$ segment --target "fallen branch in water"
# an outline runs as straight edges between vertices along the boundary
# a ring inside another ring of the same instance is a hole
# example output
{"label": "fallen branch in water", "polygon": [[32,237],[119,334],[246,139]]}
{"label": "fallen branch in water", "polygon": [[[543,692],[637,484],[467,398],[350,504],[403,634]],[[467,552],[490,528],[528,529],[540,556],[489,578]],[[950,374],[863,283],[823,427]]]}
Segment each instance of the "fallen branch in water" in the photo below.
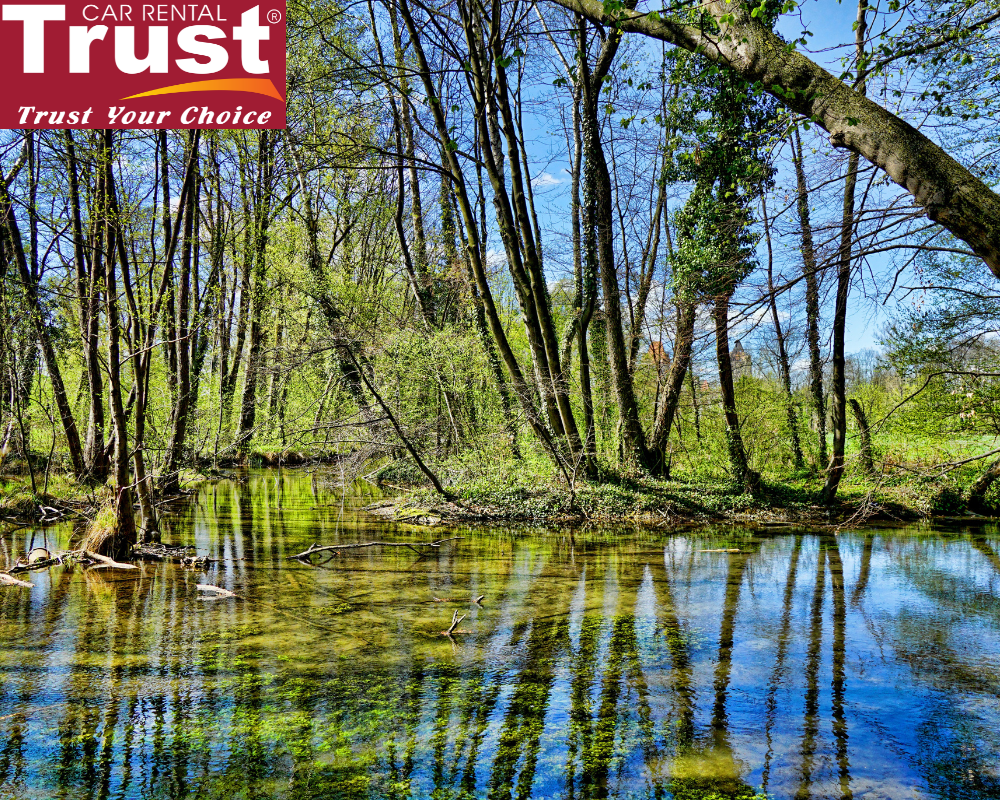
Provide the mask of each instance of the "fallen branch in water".
{"label": "fallen branch in water", "polygon": [[307,550],[288,558],[308,561],[311,556],[316,553],[334,551],[338,552],[344,550],[377,546],[392,547],[406,547],[422,555],[418,548],[439,548],[442,543],[465,538],[461,536],[456,536],[429,542],[396,542],[374,541],[363,543],[359,543],[335,545],[321,545],[314,543]]}
{"label": "fallen branch in water", "polygon": [[450,637],[455,631],[455,629],[460,622],[465,619],[467,615],[463,614],[460,618],[458,615],[458,611],[456,610],[453,615],[452,623],[447,631],[443,632],[443,635]]}
{"label": "fallen branch in water", "polygon": [[17,579],[4,572],[0,572],[0,584],[28,588],[33,588],[34,584]]}
{"label": "fallen branch in water", "polygon": [[[91,569],[110,568],[129,570],[139,569],[136,565],[117,561],[89,550],[74,550],[61,553],[54,553],[47,558],[43,557],[32,560],[30,556],[26,564],[22,559],[9,570],[11,574],[42,569],[62,564],[67,560],[74,561],[89,561]],[[44,550],[41,548],[37,548],[34,552]]]}
{"label": "fallen branch in water", "polygon": [[211,585],[201,584],[197,584],[197,589],[203,591],[215,593],[216,596],[211,599],[217,599],[231,597],[238,597],[235,593],[229,590]]}
{"label": "fallen branch in water", "polygon": [[91,568],[98,568],[107,567],[128,570],[135,570],[139,568],[135,565],[126,563],[118,562],[110,558],[87,550],[80,551],[82,556],[93,561],[100,562]]}
{"label": "fallen branch in water", "polygon": [[9,569],[9,574],[16,574],[48,568],[62,563],[61,559],[57,557],[52,558],[27,564],[19,563]]}
{"label": "fallen branch in water", "polygon": [[697,552],[704,553],[739,553],[742,551],[738,548],[723,548],[719,549],[702,549]]}
{"label": "fallen branch in water", "polygon": [[57,554],[53,554],[44,548],[35,548],[25,557],[20,558],[8,571],[9,574],[14,574],[48,568],[62,563],[62,558]]}
{"label": "fallen branch in water", "polygon": [[[454,602],[456,603],[464,601],[462,598],[457,599],[449,598],[440,598],[436,596],[432,596],[432,602]],[[480,595],[477,597],[472,598],[472,602],[480,606],[482,605],[482,601],[486,595]]]}
{"label": "fallen branch in water", "polygon": [[139,545],[133,548],[132,557],[136,559],[164,561],[179,563],[185,566],[202,566],[217,562],[217,560],[210,557],[189,554],[195,547],[180,545],[176,546],[160,543],[149,543]]}
{"label": "fallen branch in water", "polygon": [[30,555],[26,563],[22,558],[6,573],[0,573],[0,582],[10,585],[17,585],[30,588],[33,584],[12,578],[12,574],[42,569],[62,564],[67,561],[88,562],[91,569],[112,568],[126,570],[135,570],[139,568],[135,565],[116,561],[110,558],[85,549],[50,554],[43,548],[36,548],[32,553],[45,553],[48,557],[39,557],[32,560]]}

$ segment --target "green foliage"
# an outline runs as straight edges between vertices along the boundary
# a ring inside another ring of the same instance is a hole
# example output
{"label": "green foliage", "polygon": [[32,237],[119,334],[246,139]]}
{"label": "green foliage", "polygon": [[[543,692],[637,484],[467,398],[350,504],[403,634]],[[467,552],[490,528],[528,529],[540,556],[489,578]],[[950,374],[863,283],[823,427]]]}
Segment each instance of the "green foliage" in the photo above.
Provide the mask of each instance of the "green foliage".
{"label": "green foliage", "polygon": [[675,292],[708,298],[733,291],[755,267],[754,248],[759,237],[752,229],[752,206],[758,196],[770,186],[774,170],[767,150],[776,134],[778,111],[774,99],[754,94],[750,85],[730,72],[721,71],[699,56],[676,52],[673,79],[698,89],[673,103],[671,120],[679,135],[672,162],[668,163],[664,180],[689,180],[695,184],[683,207],[674,215],[678,241],[670,262]]}

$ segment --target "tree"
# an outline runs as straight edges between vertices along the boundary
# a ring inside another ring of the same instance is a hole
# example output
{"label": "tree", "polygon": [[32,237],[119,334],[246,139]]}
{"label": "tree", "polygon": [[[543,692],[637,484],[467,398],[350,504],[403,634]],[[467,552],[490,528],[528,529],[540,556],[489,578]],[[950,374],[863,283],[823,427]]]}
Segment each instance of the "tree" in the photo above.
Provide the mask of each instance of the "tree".
{"label": "tree", "polygon": [[704,13],[698,22],[633,11],[619,4],[604,4],[596,0],[553,0],[560,5],[595,22],[657,38],[695,53],[757,85],[805,118],[814,121],[829,133],[831,142],[866,159],[909,193],[930,217],[969,245],[1000,278],[1000,197],[979,178],[906,120],[871,100],[845,80],[838,79],[774,34],[746,0],[709,0],[698,6]]}

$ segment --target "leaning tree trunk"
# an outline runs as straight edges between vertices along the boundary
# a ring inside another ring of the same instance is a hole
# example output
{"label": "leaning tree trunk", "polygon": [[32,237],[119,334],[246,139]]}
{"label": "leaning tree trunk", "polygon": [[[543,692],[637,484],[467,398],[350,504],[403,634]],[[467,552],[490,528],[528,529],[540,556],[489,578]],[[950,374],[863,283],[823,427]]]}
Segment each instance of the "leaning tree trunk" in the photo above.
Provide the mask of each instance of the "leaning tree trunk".
{"label": "leaning tree trunk", "polygon": [[668,376],[666,392],[657,414],[649,447],[656,460],[654,473],[664,475],[667,467],[665,450],[683,389],[684,380],[690,368],[696,313],[696,303],[692,300],[679,300],[677,312],[677,322],[673,355]]}
{"label": "leaning tree trunk", "polygon": [[997,459],[979,476],[969,489],[967,500],[967,504],[970,509],[977,512],[985,512],[991,510],[985,499],[986,494],[1000,476],[1000,459]]}
{"label": "leaning tree trunk", "polygon": [[730,293],[723,293],[716,297],[713,312],[715,326],[717,355],[721,398],[726,426],[726,445],[733,477],[745,492],[752,493],[758,492],[760,487],[760,476],[750,468],[741,434],[739,417],[736,408],[736,403],[733,373],[729,344],[728,323]]}
{"label": "leaning tree trunk", "polygon": [[[462,164],[454,150],[446,146],[451,140],[449,129],[433,78],[433,72],[424,52],[417,27],[406,2],[401,2],[399,7],[412,42],[419,75],[427,97],[431,99],[429,107],[447,159],[445,170],[451,179],[454,195],[468,239],[466,251],[490,330],[511,381],[512,393],[517,399],[534,434],[545,446],[557,467],[566,468],[566,454],[553,439],[544,419],[535,405],[533,388],[529,384],[509,340],[490,285],[476,217],[466,184]],[[492,158],[492,143],[483,132],[483,127],[488,124],[484,101],[478,104],[476,122],[478,143],[485,157]],[[549,419],[558,423],[558,412],[550,406],[546,414]],[[491,181],[498,176],[496,162],[489,169]],[[478,59],[483,54],[477,49],[477,69],[483,69]],[[479,85],[486,83],[480,74],[477,79]],[[475,35],[469,30],[470,41],[475,41]],[[568,386],[560,386],[566,391],[568,401]],[[582,447],[577,436],[576,445]],[[501,194],[507,194],[503,185]]]}

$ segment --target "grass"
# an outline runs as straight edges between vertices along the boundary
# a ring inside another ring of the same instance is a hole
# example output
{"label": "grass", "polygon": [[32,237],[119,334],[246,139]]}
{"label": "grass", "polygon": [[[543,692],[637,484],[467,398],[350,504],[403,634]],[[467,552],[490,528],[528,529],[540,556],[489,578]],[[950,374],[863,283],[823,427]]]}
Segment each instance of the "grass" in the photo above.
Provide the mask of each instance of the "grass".
{"label": "grass", "polygon": [[85,549],[103,554],[106,542],[114,536],[117,530],[118,518],[113,503],[109,501],[100,507],[87,528],[84,544]]}
{"label": "grass", "polygon": [[909,521],[936,516],[957,516],[967,513],[964,497],[977,469],[930,478],[898,472],[872,479],[849,467],[841,484],[837,502],[830,507],[822,504],[823,475],[806,469],[783,478],[765,472],[762,491],[755,496],[744,493],[724,475],[677,472],[672,480],[662,480],[643,475],[630,475],[605,467],[600,482],[578,482],[574,496],[563,481],[542,465],[511,464],[505,469],[495,468],[490,476],[470,477],[451,482],[448,488],[458,496],[462,510],[441,506],[439,497],[404,465],[386,467],[379,475],[393,478],[385,483],[411,487],[399,501],[397,513],[407,513],[406,509],[423,508],[446,517],[474,517],[520,522],[539,523],[584,519],[606,523],[631,521],[642,525],[684,521],[701,522],[723,519],[746,522],[798,521],[805,523],[861,524],[871,520]]}
{"label": "grass", "polygon": [[46,485],[43,475],[35,475],[39,493],[33,493],[29,475],[17,473],[0,475],[0,516],[22,520],[34,519],[39,517],[39,505],[51,505],[89,506],[101,500],[110,491],[103,487],[96,489],[79,484],[69,475],[60,471],[51,471],[49,477],[47,491],[42,492]]}

